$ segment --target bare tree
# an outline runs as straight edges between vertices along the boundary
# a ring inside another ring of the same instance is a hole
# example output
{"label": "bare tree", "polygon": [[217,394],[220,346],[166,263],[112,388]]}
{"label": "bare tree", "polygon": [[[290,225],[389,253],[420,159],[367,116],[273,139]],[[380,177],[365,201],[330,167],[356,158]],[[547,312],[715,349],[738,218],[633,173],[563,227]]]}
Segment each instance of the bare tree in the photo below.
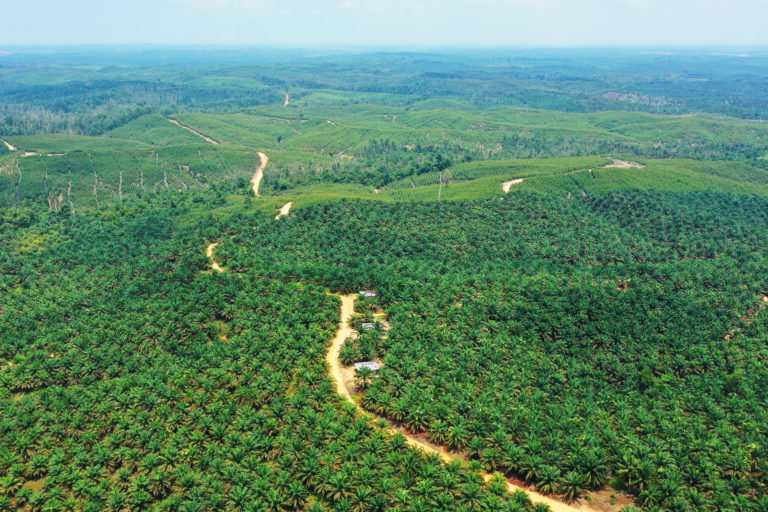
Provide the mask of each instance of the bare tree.
{"label": "bare tree", "polygon": [[90,153],[88,153],[88,157],[91,165],[94,176],[94,181],[93,192],[95,199],[97,210],[100,206],[98,196],[98,176],[97,172],[93,163],[92,157]]}
{"label": "bare tree", "polygon": [[20,201],[20,185],[22,178],[22,173],[19,162],[19,160],[17,157],[16,162],[16,166],[18,173],[18,180],[16,184],[16,202]]}
{"label": "bare tree", "polygon": [[67,196],[68,202],[70,206],[71,213],[73,216],[76,214],[73,201],[72,202],[71,193],[72,186],[71,179],[71,167],[69,163],[68,164],[68,179]]}

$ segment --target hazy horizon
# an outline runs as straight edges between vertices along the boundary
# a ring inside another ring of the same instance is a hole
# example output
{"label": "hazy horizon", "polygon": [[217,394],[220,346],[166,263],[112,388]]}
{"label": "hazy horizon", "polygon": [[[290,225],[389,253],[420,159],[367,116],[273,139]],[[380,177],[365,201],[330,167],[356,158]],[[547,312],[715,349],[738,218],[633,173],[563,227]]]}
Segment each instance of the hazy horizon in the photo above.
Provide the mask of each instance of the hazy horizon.
{"label": "hazy horizon", "polygon": [[109,3],[93,0],[77,0],[64,4],[51,0],[31,0],[13,5],[14,21],[0,35],[0,46],[115,45],[331,47],[389,48],[416,47],[683,47],[760,47],[768,45],[768,33],[763,26],[768,14],[768,3],[761,0],[740,0],[729,2],[718,0],[585,0],[577,5],[567,0],[429,0],[418,2],[395,0],[385,2],[370,0],[292,1],[252,0],[136,0],[130,3]]}

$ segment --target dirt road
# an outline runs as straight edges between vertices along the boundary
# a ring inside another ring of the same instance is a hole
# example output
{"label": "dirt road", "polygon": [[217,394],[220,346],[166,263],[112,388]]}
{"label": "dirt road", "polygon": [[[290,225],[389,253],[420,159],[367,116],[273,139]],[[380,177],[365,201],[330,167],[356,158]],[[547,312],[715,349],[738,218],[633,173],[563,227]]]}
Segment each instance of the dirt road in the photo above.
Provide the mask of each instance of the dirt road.
{"label": "dirt road", "polygon": [[9,151],[16,151],[18,148],[14,146],[7,141],[3,139],[0,139],[0,143],[1,142],[6,146]]}
{"label": "dirt road", "polygon": [[515,179],[502,183],[502,187],[505,194],[510,192],[511,187],[512,185],[522,183],[524,180],[524,178],[518,178],[520,179]]}
{"label": "dirt road", "polygon": [[280,212],[275,218],[275,220],[277,220],[284,216],[288,216],[289,213],[292,206],[293,202],[287,202],[282,208],[281,206]]}
{"label": "dirt road", "polygon": [[[335,382],[337,393],[347,401],[355,405],[363,414],[371,415],[373,414],[363,410],[354,400],[350,390],[354,388],[354,372],[349,368],[344,367],[339,360],[339,355],[345,340],[355,332],[350,325],[350,321],[354,313],[354,305],[357,295],[335,295],[341,299],[341,320],[336,334],[332,341],[326,357],[329,368],[329,373]],[[535,504],[547,504],[553,512],[600,512],[598,508],[593,508],[586,504],[568,504],[507,482],[508,491],[512,493],[519,491],[524,491]],[[408,444],[427,453],[437,455],[447,463],[457,459],[464,460],[461,456],[449,452],[443,447],[413,436],[391,425],[389,431],[402,433],[406,438]],[[487,473],[482,473],[483,479],[488,482],[493,476]]]}
{"label": "dirt road", "polygon": [[211,262],[211,268],[215,271],[220,273],[224,271],[220,266],[214,259],[214,252],[215,248],[219,245],[218,241],[217,243],[213,243],[209,245],[206,249],[206,255]]}
{"label": "dirt road", "polygon": [[258,154],[261,161],[260,165],[251,180],[253,187],[253,192],[256,197],[260,197],[259,190],[260,184],[263,178],[264,170],[268,164],[269,158],[265,153],[259,152]]}
{"label": "dirt road", "polygon": [[174,119],[169,118],[168,121],[175,125],[176,125],[188,131],[210,143],[215,145],[219,145],[219,143],[213,139],[197,131],[192,128],[182,124],[178,121]]}
{"label": "dirt road", "polygon": [[[335,384],[336,390],[346,401],[355,405],[360,413],[369,416],[375,416],[362,409],[353,398],[351,391],[355,386],[353,370],[341,364],[339,357],[342,348],[346,339],[356,334],[350,323],[354,313],[354,305],[358,296],[354,294],[345,295],[335,294],[341,301],[339,326],[326,355],[329,373]],[[584,503],[568,504],[507,482],[508,492],[513,493],[519,491],[524,491],[535,504],[546,504],[554,512],[603,512],[615,507],[594,507]],[[461,456],[450,452],[444,447],[412,435],[393,425],[387,420],[390,425],[388,429],[391,433],[399,432],[406,438],[407,444],[429,454],[435,454],[447,463],[456,460],[465,460]],[[211,262],[211,268],[218,273],[224,271],[214,259],[214,251],[219,243],[211,243],[206,250],[206,255]],[[262,173],[268,159],[265,154],[263,156],[260,171]],[[492,479],[493,475],[486,473],[480,473],[486,482]],[[288,209],[291,203],[287,203],[282,209]],[[257,189],[255,184],[255,191],[258,196]]]}

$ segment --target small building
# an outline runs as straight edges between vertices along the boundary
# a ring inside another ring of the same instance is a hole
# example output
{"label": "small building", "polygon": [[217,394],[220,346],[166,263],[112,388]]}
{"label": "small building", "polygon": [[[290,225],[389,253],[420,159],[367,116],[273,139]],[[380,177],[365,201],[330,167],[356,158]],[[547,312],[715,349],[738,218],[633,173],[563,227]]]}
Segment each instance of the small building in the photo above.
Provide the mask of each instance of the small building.
{"label": "small building", "polygon": [[374,361],[369,361],[363,362],[354,363],[355,370],[358,371],[363,368],[368,368],[374,373],[378,372],[381,367],[379,363]]}
{"label": "small building", "polygon": [[367,297],[376,297],[377,295],[378,294],[374,291],[373,291],[367,290],[369,291],[361,291],[358,293],[362,296]]}
{"label": "small building", "polygon": [[375,329],[375,325],[374,323],[366,322],[361,324],[361,329],[366,331],[370,331]]}

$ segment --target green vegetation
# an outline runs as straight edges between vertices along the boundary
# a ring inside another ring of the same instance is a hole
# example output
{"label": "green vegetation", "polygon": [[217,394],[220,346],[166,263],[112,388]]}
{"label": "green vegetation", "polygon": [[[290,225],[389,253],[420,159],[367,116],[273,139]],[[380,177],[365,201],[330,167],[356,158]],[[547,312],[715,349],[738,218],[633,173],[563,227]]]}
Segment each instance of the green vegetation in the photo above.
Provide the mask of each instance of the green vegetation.
{"label": "green vegetation", "polygon": [[763,199],[713,194],[618,193],[573,200],[521,193],[504,200],[466,203],[377,205],[369,202],[345,202],[302,209],[286,223],[262,222],[217,248],[217,257],[229,268],[283,278],[309,277],[334,289],[376,288],[393,326],[388,338],[365,337],[341,355],[349,361],[383,357],[384,368],[361,400],[364,407],[479,461],[486,470],[504,472],[561,493],[581,494],[611,482],[636,494],[638,504],[647,508],[712,510],[729,509],[763,510],[766,479],[764,433],[768,427],[764,334],[768,319],[762,298],[768,288],[764,241],[768,228],[768,202]]}
{"label": "green vegetation", "polygon": [[136,202],[75,217],[8,208],[0,218],[0,243],[6,248],[0,260],[1,313],[0,318],[0,400],[4,416],[0,420],[0,509],[5,510],[353,510],[465,510],[533,511],[525,495],[509,498],[502,483],[484,484],[479,474],[459,465],[446,466],[407,447],[402,436],[384,435],[375,422],[356,417],[339,400],[324,366],[325,348],[338,322],[338,301],[313,284],[264,278],[256,272],[211,274],[203,250],[209,236],[221,233],[222,225],[207,223],[179,232],[173,223],[181,207],[172,207],[166,193],[155,202]]}
{"label": "green vegetation", "polygon": [[[293,50],[222,52],[186,49],[179,58],[166,51],[39,55],[22,52],[0,57],[0,136],[19,148],[0,152],[0,511],[316,512],[545,511],[521,492],[510,496],[502,475],[563,500],[598,500],[593,510],[667,512],[768,511],[768,208],[768,123],[764,97],[764,55],[749,64],[689,52],[664,60],[608,51],[475,52],[306,56]],[[377,360],[382,370],[357,372],[353,399],[369,416],[339,398],[324,359],[339,322],[339,294],[374,289],[379,296],[357,300],[356,334],[342,345],[342,364]],[[464,458],[448,464],[407,445],[412,434]],[[270,157],[256,198],[251,183],[262,152]],[[212,243],[223,272],[213,272],[205,251]],[[290,201],[290,215],[275,221],[278,210]]]}
{"label": "green vegetation", "polygon": [[96,151],[80,151],[6,159],[5,172],[0,173],[0,199],[7,203],[28,200],[32,203],[47,205],[51,211],[69,211],[90,208],[163,189],[182,191],[203,188],[218,184],[220,192],[227,189],[240,190],[245,194],[249,189],[248,183],[259,163],[259,158],[255,151],[237,148],[201,144],[126,151],[110,148],[109,140],[106,146]]}

